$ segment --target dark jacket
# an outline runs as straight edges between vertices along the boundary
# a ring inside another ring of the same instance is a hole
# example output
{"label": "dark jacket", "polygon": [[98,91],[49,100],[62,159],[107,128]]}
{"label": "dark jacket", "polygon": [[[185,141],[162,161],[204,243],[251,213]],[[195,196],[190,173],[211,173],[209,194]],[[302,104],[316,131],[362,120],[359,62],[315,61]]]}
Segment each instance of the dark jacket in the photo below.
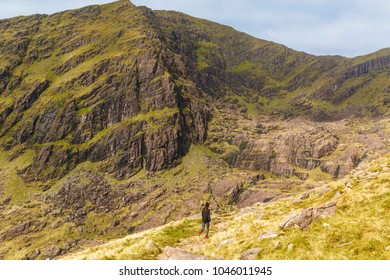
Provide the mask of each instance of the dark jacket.
{"label": "dark jacket", "polygon": [[202,213],[202,223],[204,223],[211,222],[210,211],[209,209],[205,208],[203,208]]}

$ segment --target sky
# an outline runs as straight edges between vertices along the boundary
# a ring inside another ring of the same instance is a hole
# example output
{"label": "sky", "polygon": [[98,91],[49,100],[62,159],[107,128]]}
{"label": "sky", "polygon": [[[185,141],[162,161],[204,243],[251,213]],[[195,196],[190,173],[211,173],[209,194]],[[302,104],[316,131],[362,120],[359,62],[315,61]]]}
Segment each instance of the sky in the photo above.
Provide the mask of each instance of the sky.
{"label": "sky", "polygon": [[[374,52],[380,49],[390,47],[390,0],[256,0],[131,0],[134,4],[141,5],[160,10],[173,10],[180,11],[193,16],[207,19],[230,26],[238,30],[249,34],[255,37],[283,44],[293,49],[317,55],[341,55],[349,57],[353,57]],[[36,13],[44,13],[48,14],[68,9],[77,8],[88,5],[113,2],[113,0],[104,1],[100,0],[42,0],[38,1],[30,0],[0,0],[0,18],[6,18],[21,15],[28,15]]]}

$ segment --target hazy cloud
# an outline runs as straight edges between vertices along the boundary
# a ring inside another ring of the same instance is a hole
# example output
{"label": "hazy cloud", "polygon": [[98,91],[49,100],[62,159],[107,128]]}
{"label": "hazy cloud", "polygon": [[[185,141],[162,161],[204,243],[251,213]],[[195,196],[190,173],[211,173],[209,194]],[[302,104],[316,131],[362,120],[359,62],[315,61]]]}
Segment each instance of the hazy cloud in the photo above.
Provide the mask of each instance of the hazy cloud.
{"label": "hazy cloud", "polygon": [[65,10],[72,9],[94,4],[102,4],[107,3],[114,2],[114,0],[65,0],[67,1],[61,0],[57,1],[47,0],[0,0],[0,18],[7,18],[21,15],[42,14],[49,14]]}

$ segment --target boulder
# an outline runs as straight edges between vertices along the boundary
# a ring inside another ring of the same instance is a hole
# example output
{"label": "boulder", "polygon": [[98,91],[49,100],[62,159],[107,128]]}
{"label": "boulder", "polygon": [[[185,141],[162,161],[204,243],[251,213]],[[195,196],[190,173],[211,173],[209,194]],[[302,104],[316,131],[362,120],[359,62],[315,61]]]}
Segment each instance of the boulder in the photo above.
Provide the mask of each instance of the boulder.
{"label": "boulder", "polygon": [[328,187],[324,187],[322,188],[321,188],[316,192],[320,195],[324,195],[330,192],[332,189]]}
{"label": "boulder", "polygon": [[330,216],[334,214],[336,210],[336,202],[332,201],[318,207],[306,209],[299,214],[295,213],[286,218],[280,225],[281,228],[290,228],[294,226],[298,226],[299,228],[303,230],[307,229],[310,224],[322,216]]}
{"label": "boulder", "polygon": [[255,184],[259,181],[265,180],[265,176],[266,175],[258,173],[260,174],[253,174],[246,176],[245,180],[246,178],[248,182],[251,185],[257,185]]}
{"label": "boulder", "polygon": [[27,254],[24,258],[24,260],[36,260],[36,259],[41,253],[42,252],[38,249],[36,249]]}
{"label": "boulder", "polygon": [[281,228],[290,228],[296,225],[296,221],[298,218],[300,214],[296,212],[294,212],[294,213],[286,217],[279,225]]}
{"label": "boulder", "polygon": [[239,180],[235,179],[226,179],[216,183],[212,188],[212,192],[213,196],[219,204],[223,204],[222,205],[231,203],[237,201],[238,198],[240,194],[243,190],[243,182]]}
{"label": "boulder", "polygon": [[151,251],[157,251],[158,249],[154,243],[152,242],[154,241],[151,241],[147,243],[144,248],[146,249],[144,250]]}
{"label": "boulder", "polygon": [[257,256],[261,250],[260,248],[251,248],[251,249],[244,251],[241,255],[241,260],[256,260]]}
{"label": "boulder", "polygon": [[278,234],[274,232],[270,232],[268,233],[263,233],[260,237],[259,239],[262,240],[260,239],[265,239],[274,238],[278,236]]}
{"label": "boulder", "polygon": [[310,194],[311,193],[307,192],[303,194],[300,198],[301,200],[305,200],[305,199],[309,198]]}
{"label": "boulder", "polygon": [[339,192],[336,192],[333,198],[334,199],[336,199],[342,196],[343,195]]}
{"label": "boulder", "polygon": [[232,243],[233,242],[237,240],[234,238],[229,238],[231,239],[227,239],[220,242],[215,245],[216,247],[220,247],[226,244]]}
{"label": "boulder", "polygon": [[175,248],[168,246],[163,249],[162,255],[161,253],[158,258],[160,260],[209,260],[212,259],[205,256],[204,256],[191,253],[178,248]]}
{"label": "boulder", "polygon": [[42,255],[43,259],[52,259],[58,256],[62,253],[62,249],[59,247],[55,245],[49,245],[43,250]]}

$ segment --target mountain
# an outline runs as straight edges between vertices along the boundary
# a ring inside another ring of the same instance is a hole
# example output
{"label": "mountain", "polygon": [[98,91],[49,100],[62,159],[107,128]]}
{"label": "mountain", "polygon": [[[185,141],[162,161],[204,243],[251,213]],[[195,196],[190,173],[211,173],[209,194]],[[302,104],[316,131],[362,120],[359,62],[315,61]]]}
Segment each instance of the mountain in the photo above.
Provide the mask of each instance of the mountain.
{"label": "mountain", "polygon": [[175,12],[157,11],[135,6],[127,1],[118,1],[107,5],[95,6],[49,15],[38,15],[0,20],[0,214],[2,221],[0,259],[40,259],[53,258],[75,250],[163,225],[198,213],[200,201],[210,200],[214,208],[232,211],[258,203],[271,203],[306,192],[344,177],[356,168],[390,153],[389,93],[390,49],[351,59],[335,56],[318,57],[293,50],[278,44],[258,39],[219,24]]}

